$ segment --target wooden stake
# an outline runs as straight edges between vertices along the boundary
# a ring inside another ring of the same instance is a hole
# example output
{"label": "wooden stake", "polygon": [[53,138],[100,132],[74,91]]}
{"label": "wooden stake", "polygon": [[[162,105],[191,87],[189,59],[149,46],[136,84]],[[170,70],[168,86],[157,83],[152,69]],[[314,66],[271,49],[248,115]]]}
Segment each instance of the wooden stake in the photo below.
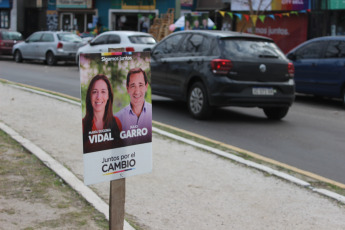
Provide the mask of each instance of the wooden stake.
{"label": "wooden stake", "polygon": [[111,181],[110,183],[110,187],[109,216],[109,230],[123,230],[124,225],[125,207],[125,177],[124,179],[120,179]]}

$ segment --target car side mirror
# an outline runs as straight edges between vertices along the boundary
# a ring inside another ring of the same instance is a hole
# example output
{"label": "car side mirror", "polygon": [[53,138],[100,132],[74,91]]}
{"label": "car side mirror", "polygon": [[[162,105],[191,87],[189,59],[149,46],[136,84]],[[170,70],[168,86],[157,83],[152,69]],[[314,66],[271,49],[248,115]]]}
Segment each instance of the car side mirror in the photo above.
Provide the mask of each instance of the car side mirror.
{"label": "car side mirror", "polygon": [[293,53],[289,53],[287,56],[287,58],[293,61],[297,60],[296,59],[296,55]]}

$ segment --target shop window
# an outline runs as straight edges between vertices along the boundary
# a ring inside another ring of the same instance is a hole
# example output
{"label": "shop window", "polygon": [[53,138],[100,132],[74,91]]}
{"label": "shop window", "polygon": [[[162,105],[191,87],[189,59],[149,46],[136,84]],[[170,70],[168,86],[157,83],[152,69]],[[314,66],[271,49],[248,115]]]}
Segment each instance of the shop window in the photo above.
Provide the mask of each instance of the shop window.
{"label": "shop window", "polygon": [[9,28],[10,26],[10,15],[8,10],[0,10],[0,28]]}

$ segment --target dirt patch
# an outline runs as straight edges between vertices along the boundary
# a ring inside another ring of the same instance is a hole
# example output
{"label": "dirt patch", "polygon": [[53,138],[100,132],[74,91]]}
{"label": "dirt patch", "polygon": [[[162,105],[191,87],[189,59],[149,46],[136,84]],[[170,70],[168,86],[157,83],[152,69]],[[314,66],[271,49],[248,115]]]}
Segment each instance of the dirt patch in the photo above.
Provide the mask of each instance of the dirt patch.
{"label": "dirt patch", "polygon": [[34,156],[28,152],[21,146],[0,130],[0,230],[13,229],[26,229],[24,230],[37,229],[109,229],[108,222],[103,215],[96,210],[90,205],[78,194],[67,185],[39,160]]}

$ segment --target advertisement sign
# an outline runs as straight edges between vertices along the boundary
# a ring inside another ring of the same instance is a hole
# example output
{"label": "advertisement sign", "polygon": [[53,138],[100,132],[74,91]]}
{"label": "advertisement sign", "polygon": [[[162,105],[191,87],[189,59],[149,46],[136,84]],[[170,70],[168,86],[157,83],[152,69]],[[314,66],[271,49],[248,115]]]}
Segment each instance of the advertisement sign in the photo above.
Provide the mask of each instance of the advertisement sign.
{"label": "advertisement sign", "polygon": [[233,0],[231,3],[231,10],[234,11],[249,11],[250,7],[249,8],[250,1],[254,10],[267,11],[272,11],[293,10],[305,10],[310,9],[309,4],[309,0],[255,0],[251,1],[247,0]]}
{"label": "advertisement sign", "polygon": [[345,9],[345,1],[343,0],[329,0],[328,3],[328,9],[331,10],[338,10]]}
{"label": "advertisement sign", "polygon": [[92,8],[92,0],[56,0],[56,7],[59,8]]}
{"label": "advertisement sign", "polygon": [[0,0],[0,8],[10,8],[10,0]]}
{"label": "advertisement sign", "polygon": [[84,183],[88,185],[105,181],[109,181],[124,178],[129,176],[152,172],[152,112],[150,78],[150,52],[109,52],[104,53],[80,54],[80,77],[81,83],[82,121],[83,154],[84,166]]}
{"label": "advertisement sign", "polygon": [[[284,17],[280,18],[278,17],[274,19],[266,17],[264,21],[258,20],[257,19],[255,31],[255,34],[264,36],[272,38],[281,50],[286,53],[296,46],[303,42],[307,40],[307,35],[308,19],[306,14],[301,14],[299,15],[291,15],[288,17]],[[252,33],[251,23],[243,19],[237,23],[236,28],[240,31]]]}
{"label": "advertisement sign", "polygon": [[[193,12],[185,14],[184,19],[184,30],[194,30],[205,29],[209,29],[209,15],[208,13],[200,12]],[[176,22],[175,25],[177,24]],[[177,25],[176,27],[178,27]]]}

